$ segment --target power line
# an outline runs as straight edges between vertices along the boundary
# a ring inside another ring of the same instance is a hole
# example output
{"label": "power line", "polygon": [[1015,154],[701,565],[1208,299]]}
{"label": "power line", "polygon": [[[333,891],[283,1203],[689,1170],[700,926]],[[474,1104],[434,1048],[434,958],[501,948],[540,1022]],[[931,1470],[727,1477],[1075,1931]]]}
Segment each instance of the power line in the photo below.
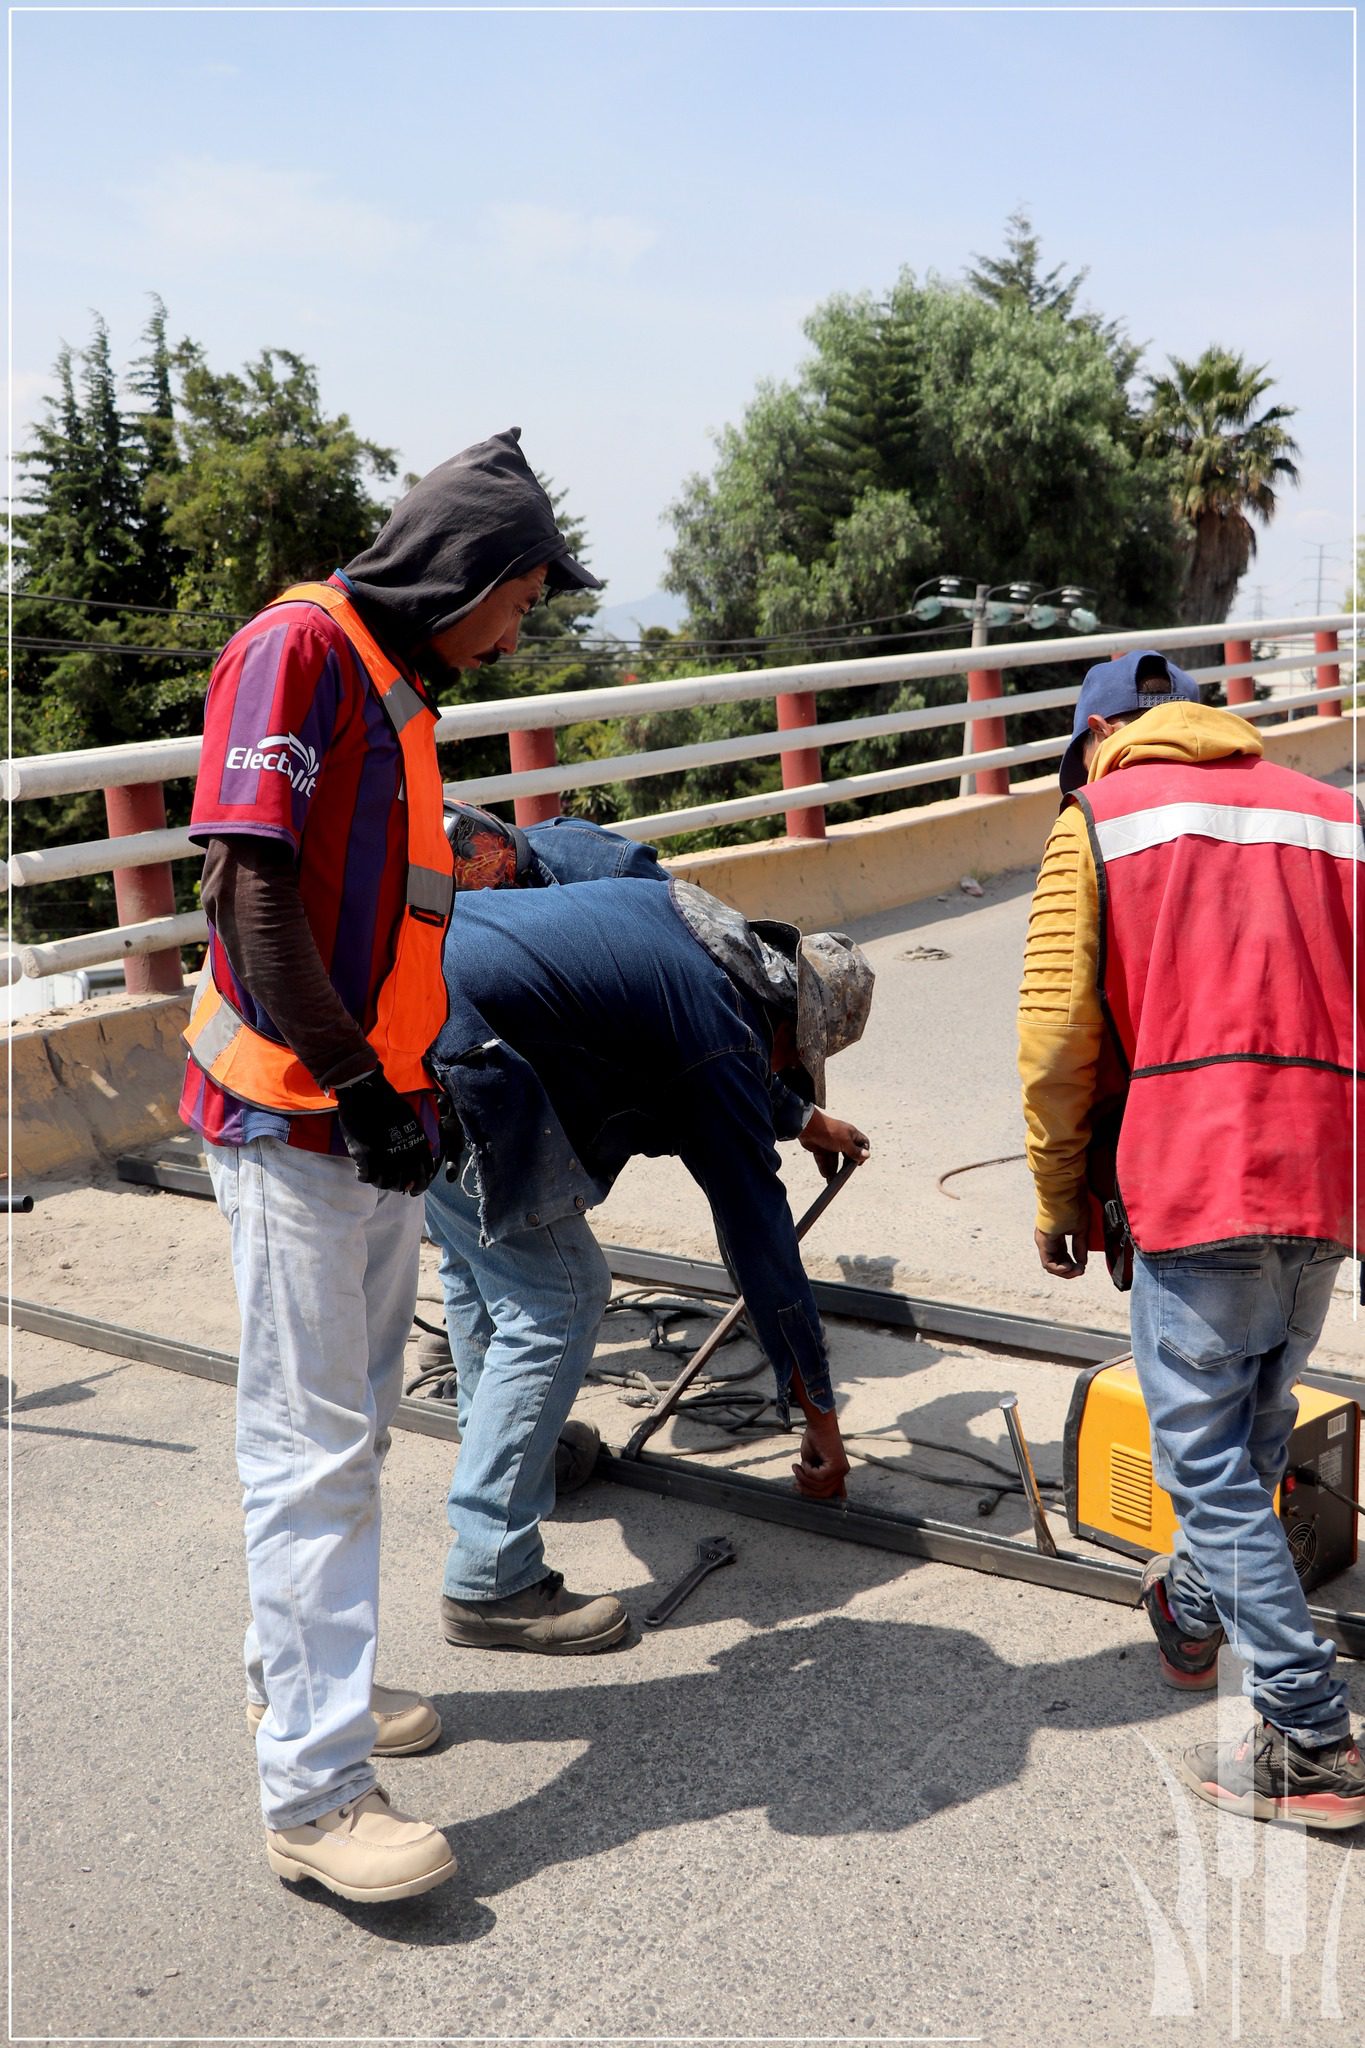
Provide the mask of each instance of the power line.
{"label": "power line", "polygon": [[101,600],[64,594],[22,591],[7,594],[9,602],[66,605],[92,609],[167,616],[202,618],[222,623],[242,624],[249,616],[199,610],[193,607],[148,605],[127,601]]}
{"label": "power line", "polygon": [[89,652],[115,655],[121,658],[132,657],[166,658],[216,661],[218,650],[146,647],[135,643],[119,643],[52,639],[15,635],[11,643],[14,647],[47,652]]}
{"label": "power line", "polygon": [[[647,654],[657,649],[677,653],[712,653],[754,648],[848,644],[868,626],[889,625],[913,614],[901,612],[858,620],[844,621],[768,635],[683,638],[670,634],[661,642],[612,634],[573,636],[565,643],[577,650],[607,653],[621,652]],[[65,593],[13,592],[10,603],[53,604],[134,614],[211,620],[241,626],[256,614],[235,615],[184,608],[92,599]],[[937,625],[869,637],[922,639],[960,630],[954,625]],[[527,657],[517,656],[518,664],[542,652],[533,638],[527,642]]]}

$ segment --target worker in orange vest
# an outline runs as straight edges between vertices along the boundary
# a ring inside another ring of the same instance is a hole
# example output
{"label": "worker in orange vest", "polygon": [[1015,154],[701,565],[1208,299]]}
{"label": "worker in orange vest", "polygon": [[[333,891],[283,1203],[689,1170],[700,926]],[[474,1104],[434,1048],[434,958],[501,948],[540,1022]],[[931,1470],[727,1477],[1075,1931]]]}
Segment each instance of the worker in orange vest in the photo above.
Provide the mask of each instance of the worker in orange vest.
{"label": "worker in orange vest", "polygon": [[379,1478],[415,1303],[424,1193],[440,1150],[436,1096],[422,1058],[448,1013],[440,956],[454,889],[434,736],[440,680],[514,652],[523,617],[544,594],[602,587],[573,556],[512,429],[465,450],[430,473],[402,499],[371,546],[324,582],[290,588],[231,638],[212,673],[191,833],[206,849],[202,895],[211,938],[189,1025],[182,1117],[203,1139],[218,1203],[229,1222],[241,1325],[237,1436],[252,1621],[246,1637],[247,1719],[255,1734],[269,1864],[282,1878],[310,1877],[349,1899],[405,1898],[444,1882],[456,1866],[441,1832],[393,1810],[376,1780],[375,1759],[425,1750],[440,1737],[440,1721],[430,1701],[374,1684],[379,1564]]}

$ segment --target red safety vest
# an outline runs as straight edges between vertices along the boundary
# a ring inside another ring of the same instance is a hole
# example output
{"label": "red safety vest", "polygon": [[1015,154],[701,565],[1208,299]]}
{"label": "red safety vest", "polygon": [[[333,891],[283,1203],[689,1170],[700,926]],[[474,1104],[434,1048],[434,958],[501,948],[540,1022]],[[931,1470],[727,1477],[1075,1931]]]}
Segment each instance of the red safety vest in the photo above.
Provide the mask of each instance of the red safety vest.
{"label": "red safety vest", "polygon": [[1360,809],[1351,795],[1260,759],[1240,756],[1207,765],[1156,762],[1122,767],[1074,795],[1089,824],[1099,895],[1098,978],[1105,1013],[1128,1070],[1128,1090],[1117,1154],[1118,1185],[1135,1245],[1147,1253],[1203,1248],[1263,1235],[1356,1242],[1354,1124],[1359,1092],[1353,1029],[1353,988],[1360,962],[1352,886],[1363,847]]}
{"label": "red safety vest", "polygon": [[[435,712],[382,651],[344,592],[328,584],[303,584],[287,590],[275,603],[308,602],[326,609],[348,638],[390,722],[401,748],[407,821],[406,910],[398,930],[393,959],[379,991],[376,1024],[367,1035],[388,1080],[398,1092],[409,1095],[434,1088],[423,1057],[447,1020],[448,1004],[442,966],[443,941],[453,905],[452,852],[443,827],[443,794],[434,738]],[[213,980],[210,957],[206,957],[184,1037],[195,1062],[220,1086],[246,1103],[295,1114],[323,1113],[336,1106],[290,1049],[252,1029]]]}

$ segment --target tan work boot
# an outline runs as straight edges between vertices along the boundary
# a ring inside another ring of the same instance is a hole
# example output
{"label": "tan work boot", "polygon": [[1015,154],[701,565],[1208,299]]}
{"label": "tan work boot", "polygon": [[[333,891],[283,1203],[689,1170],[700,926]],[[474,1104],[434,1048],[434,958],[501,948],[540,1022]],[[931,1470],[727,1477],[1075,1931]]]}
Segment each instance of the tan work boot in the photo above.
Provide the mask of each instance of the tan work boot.
{"label": "tan work boot", "polygon": [[552,1572],[532,1587],[500,1600],[459,1601],[443,1595],[440,1604],[445,1641],[458,1646],[489,1648],[513,1648],[546,1654],[587,1654],[618,1643],[628,1627],[628,1613],[614,1597],[574,1595],[564,1590],[562,1573]]}
{"label": "tan work boot", "polygon": [[434,1827],[392,1810],[386,1792],[377,1786],[360,1798],[299,1826],[266,1833],[266,1850],[271,1869],[282,1878],[294,1881],[310,1878],[341,1897],[360,1902],[379,1902],[409,1898],[433,1888],[456,1874],[456,1860],[443,1834]]}
{"label": "tan work boot", "polygon": [[[377,1735],[370,1754],[380,1757],[405,1756],[429,1749],[440,1737],[443,1725],[431,1701],[414,1692],[388,1688],[375,1682],[372,1687],[371,1710],[377,1724]],[[246,1720],[253,1737],[265,1714],[265,1705],[247,1701]]]}

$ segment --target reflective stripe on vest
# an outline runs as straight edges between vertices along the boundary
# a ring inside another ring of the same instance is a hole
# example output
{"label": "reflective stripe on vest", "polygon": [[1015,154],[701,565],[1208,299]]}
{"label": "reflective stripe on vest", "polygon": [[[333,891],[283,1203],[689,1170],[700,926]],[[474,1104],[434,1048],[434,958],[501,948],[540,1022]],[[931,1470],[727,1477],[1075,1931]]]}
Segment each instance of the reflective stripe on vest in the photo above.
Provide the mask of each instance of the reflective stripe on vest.
{"label": "reflective stripe on vest", "polygon": [[1096,822],[1096,837],[1106,863],[1188,836],[1245,846],[1271,844],[1298,847],[1348,860],[1362,858],[1361,834],[1357,821],[1322,817],[1302,811],[1186,801],[1163,804],[1148,810]]}
{"label": "reflective stripe on vest", "polygon": [[[433,1088],[423,1057],[447,1020],[448,1003],[442,967],[443,940],[453,904],[453,860],[443,823],[443,792],[434,739],[435,713],[374,640],[345,593],[328,584],[304,584],[288,589],[275,603],[307,602],[325,609],[345,633],[400,745],[407,823],[405,911],[396,936],[394,956],[378,994],[376,1023],[367,1036],[386,1077],[399,1093],[412,1094]],[[290,1050],[251,1027],[212,979],[211,954],[206,957],[185,1035],[192,1059],[220,1086],[247,1103],[292,1114],[327,1113],[336,1105]]]}
{"label": "reflective stripe on vest", "polygon": [[1184,1251],[1262,1237],[1295,1237],[1352,1242],[1359,1165],[1355,1154],[1353,1008],[1360,935],[1353,907],[1358,863],[1365,855],[1359,811],[1351,795],[1263,760],[1130,764],[1075,794],[1089,824],[1100,901],[1096,972],[1103,1006],[1130,1077],[1118,1149],[1118,1183],[1136,1244],[1145,1253]]}

